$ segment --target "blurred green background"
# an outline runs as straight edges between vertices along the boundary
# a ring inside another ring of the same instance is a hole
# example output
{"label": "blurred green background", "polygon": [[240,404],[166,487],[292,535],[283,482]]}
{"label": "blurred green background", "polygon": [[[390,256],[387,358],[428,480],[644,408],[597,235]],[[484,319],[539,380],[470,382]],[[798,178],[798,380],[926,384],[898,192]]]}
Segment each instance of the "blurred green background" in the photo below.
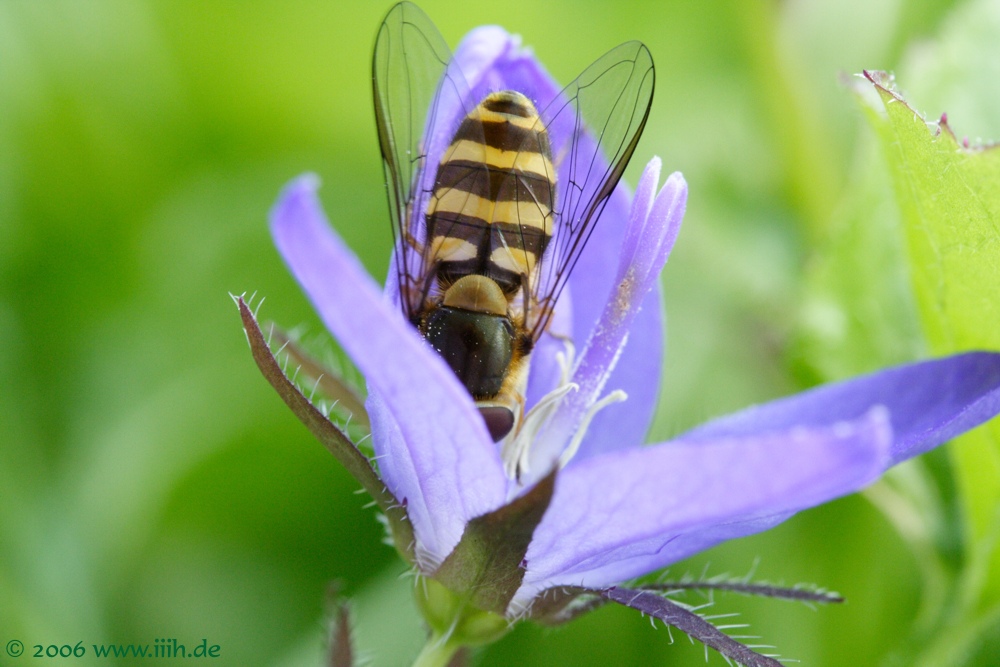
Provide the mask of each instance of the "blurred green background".
{"label": "blurred green background", "polygon": [[[17,660],[0,651],[0,666],[28,663],[35,644],[151,643],[158,637],[222,645],[220,665],[321,665],[330,582],[351,598],[357,646],[373,665],[403,665],[416,655],[424,636],[409,593],[413,584],[353,482],[282,404],[254,367],[229,292],[266,296],[260,318],[296,327],[320,349],[331,344],[271,245],[265,218],[282,185],[302,171],[316,171],[331,221],[376,277],[385,275],[391,235],[371,104],[369,61],[376,28],[389,3],[172,1],[0,1],[0,639],[20,639],[29,650]],[[967,34],[955,26],[998,26],[988,2],[891,1],[690,3],[585,1],[468,3],[429,1],[420,3],[452,46],[473,26],[496,22],[521,35],[557,79],[565,83],[608,48],[631,38],[648,43],[657,65],[657,96],[628,181],[654,153],[688,178],[690,201],[684,228],[663,278],[669,307],[666,384],[652,439],[662,439],[706,418],[814,384],[925,355],[894,237],[877,245],[888,277],[879,291],[855,285],[864,313],[845,312],[823,295],[824,276],[845,274],[830,248],[840,224],[877,215],[891,234],[896,218],[884,165],[855,98],[838,79],[866,68],[894,69],[914,104],[934,116],[947,109],[953,127],[973,138],[1000,133],[995,80],[955,77],[998,53],[954,53]],[[806,666],[904,664],[917,635],[949,630],[917,625],[926,584],[921,557],[868,498],[854,496],[799,515],[774,531],[722,546],[671,568],[671,574],[746,574],[788,584],[811,581],[846,595],[848,604],[820,609],[735,596],[718,596],[713,613],[740,612],[751,633]],[[608,608],[555,631],[524,625],[474,658],[476,665],[704,665],[703,650],[624,609]],[[946,453],[936,452],[901,475],[927,475],[942,494],[936,556],[957,561]],[[999,665],[1000,632],[992,626],[968,655],[966,665]],[[847,332],[856,318],[880,335],[861,347]]]}

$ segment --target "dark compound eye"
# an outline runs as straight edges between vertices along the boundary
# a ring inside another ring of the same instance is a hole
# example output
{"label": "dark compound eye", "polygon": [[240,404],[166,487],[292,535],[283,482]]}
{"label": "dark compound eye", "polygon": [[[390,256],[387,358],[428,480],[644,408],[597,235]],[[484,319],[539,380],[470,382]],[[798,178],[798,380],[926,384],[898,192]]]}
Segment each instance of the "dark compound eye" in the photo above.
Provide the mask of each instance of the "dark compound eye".
{"label": "dark compound eye", "polygon": [[428,313],[420,330],[428,341],[443,357],[474,398],[493,397],[500,391],[513,355],[514,342],[512,325],[506,317],[474,312],[443,306]]}

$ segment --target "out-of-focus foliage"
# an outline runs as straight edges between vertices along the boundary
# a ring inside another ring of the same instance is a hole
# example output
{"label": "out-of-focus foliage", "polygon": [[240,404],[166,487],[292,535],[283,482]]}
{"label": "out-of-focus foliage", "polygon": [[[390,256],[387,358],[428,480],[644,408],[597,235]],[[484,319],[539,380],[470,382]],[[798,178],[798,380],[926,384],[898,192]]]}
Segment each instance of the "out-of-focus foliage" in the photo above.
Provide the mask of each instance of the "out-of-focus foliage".
{"label": "out-of-focus foliage", "polygon": [[[944,117],[929,124],[902,96],[884,73],[871,75],[881,104],[869,109],[868,117],[877,133],[889,165],[902,220],[913,288],[929,348],[939,355],[967,349],[997,349],[1000,345],[1000,144],[983,144],[979,137],[956,137],[951,123],[958,127],[1000,118],[1000,97],[989,83],[1000,75],[997,59],[976,57],[993,49],[1000,39],[1000,11],[994,3],[976,2],[950,18],[938,42],[917,55],[914,75],[917,90],[943,91],[978,90],[979,96],[957,95],[951,122]],[[1000,427],[995,421],[958,439],[951,451],[957,497],[962,510],[962,557],[954,574],[954,599],[944,599],[937,613],[949,630],[930,635],[927,648],[920,654],[921,665],[962,665],[970,651],[978,648],[983,635],[1000,624]]]}
{"label": "out-of-focus foliage", "polygon": [[[331,349],[318,321],[271,247],[265,215],[284,182],[305,170],[319,172],[332,222],[375,275],[386,273],[390,234],[370,98],[369,60],[376,27],[389,3],[284,2],[7,0],[0,3],[0,420],[0,645],[13,638],[33,644],[151,643],[159,636],[221,644],[224,665],[318,665],[323,648],[324,596],[332,580],[350,600],[357,648],[377,665],[406,664],[423,640],[406,575],[348,476],[296,421],[256,372],[227,291],[266,295],[260,316],[303,329],[312,349]],[[667,168],[683,170],[691,188],[687,221],[663,278],[669,304],[667,382],[653,438],[663,438],[708,417],[820,382],[933,353],[997,344],[995,327],[967,306],[936,323],[924,287],[912,295],[905,258],[928,259],[912,242],[910,208],[896,206],[899,173],[838,76],[867,69],[895,70],[914,108],[947,110],[955,131],[989,139],[1000,135],[996,13],[989,2],[725,3],[512,1],[490,5],[439,1],[421,3],[452,45],[471,27],[492,21],[522,34],[557,79],[568,81],[605,50],[630,38],[647,42],[658,66],[658,94],[635,162],[660,154]],[[982,560],[979,580],[963,575],[996,529],[996,481],[981,455],[994,443],[972,443],[912,465],[870,494],[893,520],[857,496],[798,516],[772,532],[728,544],[673,568],[670,574],[740,572],[787,583],[813,581],[846,595],[850,604],[816,611],[787,603],[722,596],[712,612],[739,612],[753,634],[807,665],[872,665],[909,655],[915,628],[934,640],[972,631],[965,664],[989,665],[1000,639],[986,612],[997,602],[997,564]],[[556,631],[524,625],[478,656],[476,664],[700,665],[702,649],[677,641],[626,610],[607,608]],[[955,628],[950,610],[929,614],[926,594],[971,599],[981,625]],[[958,289],[996,304],[997,294],[970,282],[971,265],[946,272]],[[940,535],[921,544],[897,529],[901,515]],[[928,489],[927,513],[915,512],[914,486]],[[944,151],[939,160],[976,156]],[[948,528],[964,515],[965,532]]]}

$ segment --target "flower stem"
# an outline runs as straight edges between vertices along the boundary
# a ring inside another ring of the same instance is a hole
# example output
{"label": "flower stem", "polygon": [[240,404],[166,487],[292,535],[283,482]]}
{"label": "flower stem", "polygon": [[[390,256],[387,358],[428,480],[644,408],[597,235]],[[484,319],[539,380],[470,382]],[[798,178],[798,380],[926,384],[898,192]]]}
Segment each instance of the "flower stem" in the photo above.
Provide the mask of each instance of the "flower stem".
{"label": "flower stem", "polygon": [[452,641],[448,638],[436,633],[431,633],[430,637],[422,650],[413,663],[413,667],[446,667],[455,654],[461,647],[460,643]]}

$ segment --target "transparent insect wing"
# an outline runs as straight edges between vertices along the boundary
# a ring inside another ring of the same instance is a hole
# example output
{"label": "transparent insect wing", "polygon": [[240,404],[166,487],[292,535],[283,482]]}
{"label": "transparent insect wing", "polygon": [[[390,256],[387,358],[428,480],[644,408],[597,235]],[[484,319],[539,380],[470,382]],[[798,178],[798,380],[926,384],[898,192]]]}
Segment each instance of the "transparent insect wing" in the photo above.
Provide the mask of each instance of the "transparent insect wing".
{"label": "transparent insect wing", "polygon": [[529,325],[533,337],[536,341],[550,321],[554,305],[607,202],[634,151],[647,119],[653,96],[655,75],[651,54],[641,42],[631,41],[614,48],[591,65],[540,111],[541,121],[548,129],[554,161],[558,172],[554,231],[545,260],[540,264],[532,286],[534,315]]}
{"label": "transparent insect wing", "polygon": [[[434,186],[439,164],[428,164],[427,155],[444,156],[461,121],[496,84],[484,79],[472,91],[433,22],[414,4],[405,1],[391,8],[378,33],[373,62],[376,118],[388,185],[391,214],[396,242],[392,267],[396,280],[388,283],[401,291],[398,299],[411,320],[420,312],[432,288],[434,258],[426,242],[425,215],[432,198],[449,194]],[[516,73],[506,85],[527,95],[540,108],[540,121],[548,131],[553,161],[557,168],[555,208],[550,214],[554,233],[543,258],[536,262],[523,294],[531,337],[536,341],[549,323],[557,299],[636,146],[647,117],[654,89],[654,68],[648,49],[640,42],[628,42],[603,55],[552,100],[537,99],[527,85],[519,89]],[[509,264],[526,264],[521,250],[508,246]],[[525,201],[526,215],[544,214]]]}
{"label": "transparent insect wing", "polygon": [[[373,58],[374,107],[386,179],[395,245],[389,287],[400,289],[399,300],[409,318],[418,312],[431,279],[426,260],[424,218],[429,198],[433,194],[436,165],[427,163],[427,155],[441,155],[450,141],[449,131],[467,110],[470,98],[468,86],[445,41],[429,17],[413,3],[402,2],[391,8],[379,28]],[[457,110],[446,118],[445,109]]]}

